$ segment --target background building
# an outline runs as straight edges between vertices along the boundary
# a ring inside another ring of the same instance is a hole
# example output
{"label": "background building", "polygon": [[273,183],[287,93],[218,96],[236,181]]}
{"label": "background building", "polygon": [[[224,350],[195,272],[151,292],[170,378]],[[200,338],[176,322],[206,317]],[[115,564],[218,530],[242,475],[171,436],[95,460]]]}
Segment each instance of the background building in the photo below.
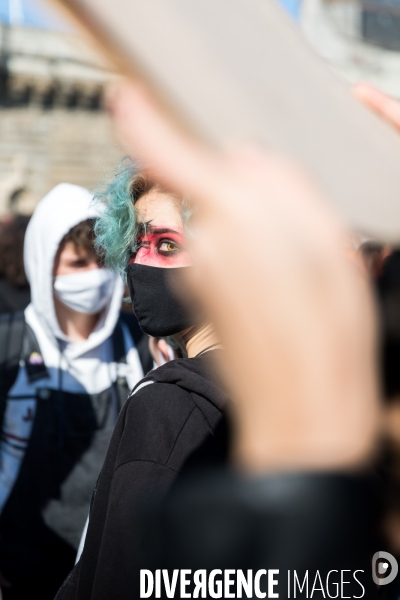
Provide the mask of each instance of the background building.
{"label": "background building", "polygon": [[300,19],[303,30],[312,45],[337,72],[350,82],[367,81],[394,96],[400,98],[400,0],[302,0]]}
{"label": "background building", "polygon": [[7,8],[14,10],[14,20],[4,18],[0,26],[0,216],[9,210],[30,213],[37,201],[55,185],[63,181],[75,183],[91,188],[100,182],[120,158],[121,153],[113,137],[104,107],[104,88],[111,75],[99,61],[99,57],[84,45],[80,37],[73,32],[56,26],[50,28],[38,27],[36,23],[18,23],[27,19],[21,14],[22,6],[11,2]]}

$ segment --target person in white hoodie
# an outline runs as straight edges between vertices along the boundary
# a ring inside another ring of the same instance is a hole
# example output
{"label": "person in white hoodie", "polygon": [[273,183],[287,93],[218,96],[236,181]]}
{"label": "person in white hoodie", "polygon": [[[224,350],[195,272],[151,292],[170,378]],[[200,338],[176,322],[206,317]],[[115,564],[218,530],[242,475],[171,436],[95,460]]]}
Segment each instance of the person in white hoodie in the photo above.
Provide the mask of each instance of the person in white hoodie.
{"label": "person in white hoodie", "polygon": [[99,474],[118,413],[130,390],[152,366],[147,341],[138,327],[135,316],[119,312],[124,291],[121,279],[104,268],[93,248],[93,225],[99,213],[88,190],[70,184],[59,184],[37,206],[26,233],[24,249],[25,270],[31,287],[32,300],[25,312],[6,315],[0,319],[0,414],[1,424],[0,465],[0,582],[5,600],[32,597],[51,600],[72,567],[89,508],[91,496]]}

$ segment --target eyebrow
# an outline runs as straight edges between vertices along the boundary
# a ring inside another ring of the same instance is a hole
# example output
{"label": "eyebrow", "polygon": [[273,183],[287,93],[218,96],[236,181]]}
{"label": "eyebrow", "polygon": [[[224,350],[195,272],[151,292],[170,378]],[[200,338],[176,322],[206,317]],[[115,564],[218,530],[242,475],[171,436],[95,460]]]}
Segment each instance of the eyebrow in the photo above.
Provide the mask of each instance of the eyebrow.
{"label": "eyebrow", "polygon": [[150,226],[149,229],[152,233],[161,234],[173,233],[179,235],[180,235],[180,232],[177,231],[169,228],[159,228]]}
{"label": "eyebrow", "polygon": [[173,229],[169,228],[165,228],[159,227],[152,225],[152,221],[147,221],[149,222],[140,223],[139,226],[138,234],[140,235],[144,235],[148,232],[150,232],[154,234],[164,234],[173,233],[177,235],[181,235],[181,232],[179,232]]}

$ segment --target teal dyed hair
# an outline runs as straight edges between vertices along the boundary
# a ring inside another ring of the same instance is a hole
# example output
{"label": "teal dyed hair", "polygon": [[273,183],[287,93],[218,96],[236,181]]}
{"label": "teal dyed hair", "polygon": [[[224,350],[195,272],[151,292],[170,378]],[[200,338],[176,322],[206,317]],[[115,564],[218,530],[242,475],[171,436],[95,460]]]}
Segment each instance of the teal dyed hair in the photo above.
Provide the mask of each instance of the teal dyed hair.
{"label": "teal dyed hair", "polygon": [[[95,229],[96,238],[95,243],[96,251],[103,257],[105,265],[112,270],[116,271],[125,276],[126,269],[130,256],[135,250],[138,225],[135,204],[137,200],[151,190],[156,189],[163,190],[153,181],[129,158],[124,158],[118,166],[111,180],[96,191],[94,200],[104,205],[100,218],[96,220]],[[181,209],[182,219],[185,225],[189,220],[193,211],[183,199]]]}

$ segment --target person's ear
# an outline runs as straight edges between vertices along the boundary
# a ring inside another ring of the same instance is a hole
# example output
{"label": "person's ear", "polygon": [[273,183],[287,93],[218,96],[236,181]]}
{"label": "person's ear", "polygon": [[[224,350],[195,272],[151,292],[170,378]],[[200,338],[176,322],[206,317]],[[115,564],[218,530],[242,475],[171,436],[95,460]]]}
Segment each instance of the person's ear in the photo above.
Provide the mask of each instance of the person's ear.
{"label": "person's ear", "polygon": [[171,352],[171,348],[165,339],[159,339],[158,342],[157,346],[160,353],[164,362],[164,363],[168,362],[172,360],[173,352]]}
{"label": "person's ear", "polygon": [[165,339],[152,337],[150,335],[149,340],[149,348],[154,361],[157,366],[161,366],[166,363],[175,358],[174,351]]}

